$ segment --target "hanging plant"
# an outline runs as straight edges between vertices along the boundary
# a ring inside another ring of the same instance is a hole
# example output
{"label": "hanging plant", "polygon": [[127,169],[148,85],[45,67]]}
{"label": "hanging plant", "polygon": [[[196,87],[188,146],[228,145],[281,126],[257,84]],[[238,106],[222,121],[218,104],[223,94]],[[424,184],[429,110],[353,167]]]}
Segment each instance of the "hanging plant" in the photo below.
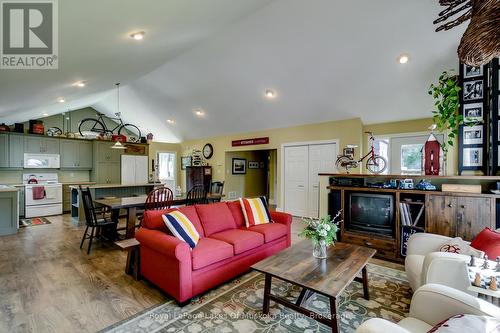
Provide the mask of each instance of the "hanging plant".
{"label": "hanging plant", "polygon": [[442,148],[445,155],[446,156],[449,147],[453,146],[455,138],[458,136],[458,129],[459,125],[464,124],[470,126],[477,124],[479,122],[468,119],[464,119],[463,115],[459,113],[460,101],[459,94],[461,90],[458,77],[455,73],[444,71],[439,77],[437,84],[431,84],[428,92],[435,100],[435,105],[437,110],[432,111],[433,115],[433,121],[439,131],[448,134],[447,141],[442,143]]}

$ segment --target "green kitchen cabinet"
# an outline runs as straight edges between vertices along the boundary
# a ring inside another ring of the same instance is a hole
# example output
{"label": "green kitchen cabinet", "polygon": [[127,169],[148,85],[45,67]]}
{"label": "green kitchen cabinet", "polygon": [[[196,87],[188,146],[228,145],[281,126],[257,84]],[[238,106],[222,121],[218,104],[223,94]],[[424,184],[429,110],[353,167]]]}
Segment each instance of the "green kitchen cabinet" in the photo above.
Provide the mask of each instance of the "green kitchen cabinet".
{"label": "green kitchen cabinet", "polygon": [[97,162],[119,162],[121,161],[121,157],[123,150],[119,149],[115,149],[111,148],[114,143],[110,142],[96,142],[94,147],[95,149],[95,156],[97,160]]}
{"label": "green kitchen cabinet", "polygon": [[25,153],[32,153],[55,154],[60,154],[60,140],[55,138],[40,137],[32,136],[27,136],[24,141]]}
{"label": "green kitchen cabinet", "polygon": [[19,134],[9,134],[9,168],[23,168],[24,162],[24,136]]}
{"label": "green kitchen cabinet", "polygon": [[0,134],[0,168],[8,168],[9,166],[9,138],[8,134]]}
{"label": "green kitchen cabinet", "polygon": [[93,146],[93,167],[91,173],[91,180],[99,184],[120,184],[121,180],[121,156],[123,151],[119,149],[114,149],[110,147],[114,144],[111,142],[104,142],[94,141]]}
{"label": "green kitchen cabinet", "polygon": [[92,143],[87,141],[67,140],[61,140],[60,144],[61,158],[61,169],[73,169],[88,170],[92,169]]}

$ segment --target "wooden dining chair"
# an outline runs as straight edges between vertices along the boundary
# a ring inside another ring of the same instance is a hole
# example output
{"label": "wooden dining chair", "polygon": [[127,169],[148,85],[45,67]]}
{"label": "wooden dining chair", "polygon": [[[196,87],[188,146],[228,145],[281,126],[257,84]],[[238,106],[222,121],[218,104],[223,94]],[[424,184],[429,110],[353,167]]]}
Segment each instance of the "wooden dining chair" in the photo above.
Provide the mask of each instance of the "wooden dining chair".
{"label": "wooden dining chair", "polygon": [[206,204],[207,202],[207,192],[205,189],[204,185],[200,184],[197,184],[190,189],[187,195],[186,201],[186,205]]}
{"label": "wooden dining chair", "polygon": [[[84,243],[85,239],[89,240],[87,252],[88,255],[90,252],[93,240],[96,236],[96,228],[99,232],[104,227],[112,228],[112,233],[116,239],[117,235],[117,229],[116,231],[117,223],[114,221],[108,220],[104,214],[105,213],[100,212],[95,208],[91,193],[88,187],[85,189],[80,186],[81,197],[83,202],[83,206],[85,214],[86,224],[86,228],[80,244],[80,249],[82,248]],[[102,213],[102,218],[98,219],[98,213]],[[88,232],[90,227],[91,230],[90,233]]]}
{"label": "wooden dining chair", "polygon": [[160,187],[155,189],[149,193],[145,203],[144,211],[151,210],[162,210],[167,209],[171,207],[173,203],[173,193],[171,189],[167,187]]}
{"label": "wooden dining chair", "polygon": [[211,183],[211,188],[210,192],[211,194],[220,195],[220,197],[216,198],[212,198],[208,201],[213,202],[219,202],[221,201],[224,187],[224,182],[219,181],[215,181]]}

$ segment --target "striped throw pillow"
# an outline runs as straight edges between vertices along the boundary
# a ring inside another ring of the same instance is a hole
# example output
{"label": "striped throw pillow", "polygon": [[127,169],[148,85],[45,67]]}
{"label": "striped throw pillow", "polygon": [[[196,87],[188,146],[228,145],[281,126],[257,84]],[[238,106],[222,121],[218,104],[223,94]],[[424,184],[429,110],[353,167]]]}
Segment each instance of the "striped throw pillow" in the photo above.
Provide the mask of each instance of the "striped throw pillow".
{"label": "striped throw pillow", "polygon": [[194,226],[190,220],[181,212],[176,210],[171,212],[167,214],[162,215],[163,220],[167,227],[172,233],[177,238],[186,242],[192,249],[196,246],[200,238],[199,234]]}
{"label": "striped throw pillow", "polygon": [[252,226],[269,223],[272,223],[271,217],[268,209],[266,197],[259,197],[251,199],[241,198],[239,200],[241,205],[247,228]]}

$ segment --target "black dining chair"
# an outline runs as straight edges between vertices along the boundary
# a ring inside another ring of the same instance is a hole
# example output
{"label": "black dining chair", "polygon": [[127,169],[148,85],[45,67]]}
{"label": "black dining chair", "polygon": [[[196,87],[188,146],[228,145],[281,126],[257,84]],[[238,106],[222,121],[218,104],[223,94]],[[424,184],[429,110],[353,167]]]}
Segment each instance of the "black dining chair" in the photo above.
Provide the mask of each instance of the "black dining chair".
{"label": "black dining chair", "polygon": [[207,192],[202,184],[198,184],[198,185],[193,186],[189,191],[186,198],[186,205],[206,204],[207,203]]}
{"label": "black dining chair", "polygon": [[[87,252],[88,255],[90,252],[93,240],[97,236],[95,233],[96,227],[101,237],[102,237],[101,233],[103,228],[110,228],[114,238],[117,238],[117,223],[106,218],[104,211],[100,211],[95,208],[91,193],[88,187],[85,189],[80,186],[81,197],[85,214],[86,222],[86,228],[80,244],[80,249],[82,248],[85,240],[86,239],[90,240],[89,241]],[[102,218],[98,219],[97,216],[100,212],[102,214]],[[88,232],[89,228],[91,229],[90,233]]]}
{"label": "black dining chair", "polygon": [[221,201],[224,187],[224,182],[218,181],[214,181],[213,183],[212,181],[210,193],[213,194],[218,195],[221,197],[214,198],[210,198],[209,201],[212,202],[219,202]]}

